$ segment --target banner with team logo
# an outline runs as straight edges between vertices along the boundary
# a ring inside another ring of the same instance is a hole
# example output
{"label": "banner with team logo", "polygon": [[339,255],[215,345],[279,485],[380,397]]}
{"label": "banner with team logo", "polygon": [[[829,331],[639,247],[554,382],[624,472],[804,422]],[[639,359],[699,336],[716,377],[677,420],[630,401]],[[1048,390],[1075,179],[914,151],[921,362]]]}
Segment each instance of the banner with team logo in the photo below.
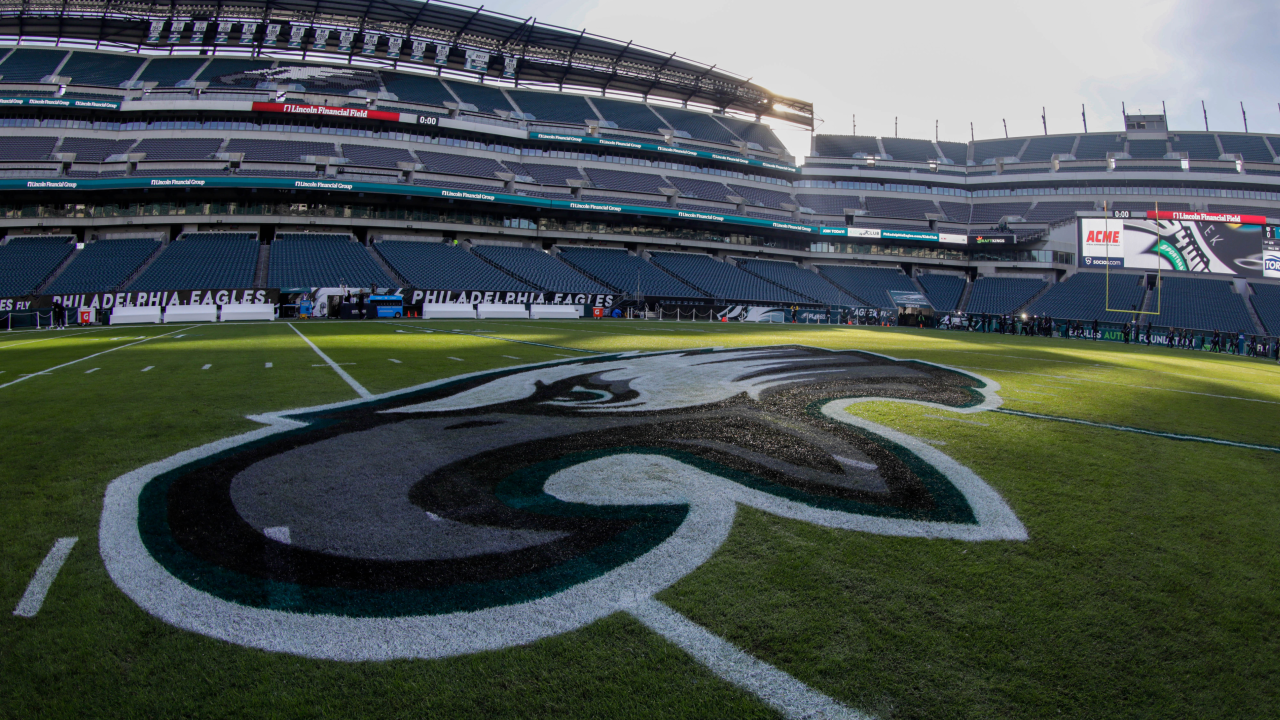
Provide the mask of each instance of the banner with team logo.
{"label": "banner with team logo", "polygon": [[1263,239],[1266,226],[1238,221],[1264,219],[1251,216],[1220,216],[1232,220],[1176,220],[1163,218],[1174,213],[1160,213],[1161,218],[1082,218],[1079,222],[1079,266],[1084,267],[1115,267],[1220,274],[1262,278],[1264,268]]}
{"label": "banner with team logo", "polygon": [[277,304],[279,297],[279,289],[228,288],[224,289],[181,290],[176,291],[83,293],[0,298],[0,311],[53,308],[56,303],[68,308],[80,308],[108,310],[119,307],[160,307],[198,305],[218,306],[244,304]]}

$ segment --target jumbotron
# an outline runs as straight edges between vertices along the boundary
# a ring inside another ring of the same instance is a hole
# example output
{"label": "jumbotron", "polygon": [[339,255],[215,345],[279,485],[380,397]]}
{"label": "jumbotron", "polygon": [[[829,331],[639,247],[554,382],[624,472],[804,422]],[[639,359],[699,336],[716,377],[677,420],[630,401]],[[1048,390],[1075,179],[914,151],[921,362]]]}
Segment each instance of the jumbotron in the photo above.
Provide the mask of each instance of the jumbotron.
{"label": "jumbotron", "polygon": [[1169,128],[1164,115],[1126,115],[1123,129],[963,142],[817,134],[807,149],[786,148],[764,120],[814,128],[814,104],[776,94],[729,72],[637,45],[448,3],[377,0],[364,5],[307,3],[308,12],[250,0],[220,12],[157,5],[154,13],[92,1],[0,14],[0,226],[0,329],[63,322],[135,322],[311,316],[356,317],[650,317],[951,325],[994,328],[1036,327],[1119,338],[1122,325],[1142,325],[1161,343],[1220,334],[1253,338],[1251,348],[1274,356],[1280,321],[1280,137]]}

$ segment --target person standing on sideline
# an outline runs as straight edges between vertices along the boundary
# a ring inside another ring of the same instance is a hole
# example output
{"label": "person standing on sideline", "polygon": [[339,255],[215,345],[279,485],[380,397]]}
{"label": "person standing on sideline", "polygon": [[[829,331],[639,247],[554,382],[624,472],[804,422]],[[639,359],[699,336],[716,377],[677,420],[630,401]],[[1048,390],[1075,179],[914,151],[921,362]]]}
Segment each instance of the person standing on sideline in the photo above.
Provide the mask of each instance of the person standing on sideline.
{"label": "person standing on sideline", "polygon": [[1095,318],[1092,322],[1092,326],[1091,330],[1093,337],[1095,341],[1099,339],[1099,327],[1098,320]]}

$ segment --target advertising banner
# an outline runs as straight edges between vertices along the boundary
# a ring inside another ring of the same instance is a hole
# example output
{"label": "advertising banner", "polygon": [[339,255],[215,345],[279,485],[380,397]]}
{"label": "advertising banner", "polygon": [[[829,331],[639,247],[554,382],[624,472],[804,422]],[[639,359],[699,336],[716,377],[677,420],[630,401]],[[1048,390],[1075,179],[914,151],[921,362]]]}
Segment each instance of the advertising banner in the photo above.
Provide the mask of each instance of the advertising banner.
{"label": "advertising banner", "polygon": [[[1225,274],[1252,277],[1262,277],[1264,261],[1262,247],[1264,226],[1231,222],[1158,219],[1081,218],[1080,223],[1080,266],[1085,267],[1117,267]],[[1201,213],[1179,213],[1186,215],[1208,215]],[[1257,216],[1236,216],[1232,218],[1253,218]]]}
{"label": "advertising banner", "polygon": [[[336,107],[282,103],[252,102],[252,110],[258,112],[273,112],[282,113],[366,119],[375,119],[396,122],[400,122],[404,114],[396,112],[391,112],[349,107]],[[417,123],[415,114],[413,121]]]}
{"label": "advertising banner", "polygon": [[0,106],[13,106],[22,105],[29,106],[85,108],[118,110],[121,102],[97,100],[70,99],[54,97],[45,97],[27,98],[17,97],[15,98],[0,98]]}
{"label": "advertising banner", "polygon": [[[1264,239],[1263,244],[1263,276],[1269,278],[1280,278],[1280,239]],[[1271,228],[1274,230],[1278,228]]]}
{"label": "advertising banner", "polygon": [[626,149],[651,151],[697,158],[718,160],[740,165],[762,167],[789,172],[799,172],[799,168],[781,163],[691,149],[653,144],[636,141],[542,132],[529,132],[529,138],[535,140],[546,140],[585,145],[594,145]]}
{"label": "advertising banner", "polygon": [[917,292],[903,291],[896,291],[890,290],[888,292],[892,301],[897,308],[932,308],[931,304],[925,295]]}
{"label": "advertising banner", "polygon": [[[1238,224],[1266,224],[1267,218],[1263,216],[1223,213],[1194,212],[1180,211],[1145,211],[1145,218],[1151,220],[1170,220],[1208,222],[1220,222]],[[1129,219],[1131,214],[1126,211],[1113,211],[1113,217]],[[1142,213],[1133,213],[1140,218]]]}

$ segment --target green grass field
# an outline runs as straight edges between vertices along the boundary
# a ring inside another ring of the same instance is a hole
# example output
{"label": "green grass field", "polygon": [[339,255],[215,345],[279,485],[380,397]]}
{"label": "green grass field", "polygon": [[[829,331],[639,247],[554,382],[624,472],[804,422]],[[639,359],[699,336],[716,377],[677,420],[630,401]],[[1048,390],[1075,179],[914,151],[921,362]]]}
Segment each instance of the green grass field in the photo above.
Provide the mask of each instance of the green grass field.
{"label": "green grass field", "polygon": [[[896,402],[858,402],[849,412],[923,440],[972,470],[1002,495],[1027,530],[1026,542],[971,542],[892,537],[820,527],[743,507],[715,556],[658,598],[705,629],[847,706],[880,718],[1247,718],[1280,716],[1280,367],[1264,360],[1115,344],[903,329],[619,321],[311,322],[14,332],[0,337],[0,603],[14,608],[57,537],[79,537],[37,616],[0,619],[0,717],[74,717],[777,717],[774,709],[719,677],[626,613],[530,645],[445,659],[344,663],[252,650],[173,627],[145,613],[117,588],[103,566],[97,538],[106,485],[126,472],[192,447],[260,427],[246,415],[352,400],[357,392],[293,328],[373,395],[466,373],[605,353],[792,344],[867,351],[966,369],[999,382],[1002,410],[965,415]],[[1015,414],[1003,410],[1088,421],[1093,425]]]}

